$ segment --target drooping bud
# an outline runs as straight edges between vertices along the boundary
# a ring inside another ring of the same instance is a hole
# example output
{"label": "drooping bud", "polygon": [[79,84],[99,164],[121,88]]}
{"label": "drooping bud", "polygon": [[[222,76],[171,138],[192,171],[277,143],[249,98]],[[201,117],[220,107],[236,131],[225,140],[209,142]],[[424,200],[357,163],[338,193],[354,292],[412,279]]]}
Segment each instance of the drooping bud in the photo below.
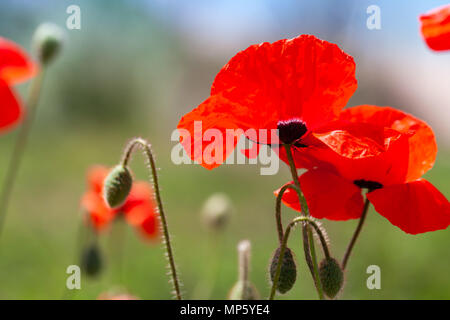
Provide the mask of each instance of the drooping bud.
{"label": "drooping bud", "polygon": [[81,260],[81,269],[86,275],[90,277],[94,277],[98,275],[101,271],[103,266],[102,258],[100,250],[97,244],[94,243],[84,249],[82,253]]}
{"label": "drooping bud", "polygon": [[237,283],[233,286],[228,295],[228,300],[258,300],[260,296],[256,288],[249,280],[248,276],[249,272],[251,244],[248,240],[243,240],[238,244],[239,264],[239,277]]}
{"label": "drooping bud", "polygon": [[[281,269],[277,286],[277,291],[282,294],[286,293],[292,288],[295,283],[297,275],[297,269],[293,253],[290,249],[286,247],[281,263]],[[282,248],[278,247],[275,252],[272,259],[269,270],[270,276],[271,281],[273,282],[276,272],[281,249]]]}
{"label": "drooping bud", "polygon": [[33,45],[37,53],[38,58],[40,62],[44,65],[46,65],[54,59],[60,51],[63,44],[65,38],[64,33],[62,29],[56,25],[51,23],[44,23],[39,26],[36,30],[33,39]]}
{"label": "drooping bud", "polygon": [[322,285],[324,293],[330,298],[332,299],[338,294],[341,289],[343,285],[344,279],[344,275],[341,267],[339,263],[333,258],[326,259],[325,257],[320,264],[319,269],[319,275]]}
{"label": "drooping bud", "polygon": [[232,203],[230,199],[226,194],[222,193],[215,193],[208,198],[204,204],[201,212],[203,220],[206,226],[210,229],[214,231],[219,231],[224,229],[233,213],[234,209]]}
{"label": "drooping bud", "polygon": [[132,177],[130,172],[127,167],[125,167],[122,165],[118,165],[113,168],[106,178],[104,182],[103,193],[104,198],[107,204],[112,208],[116,208],[122,205],[125,201],[128,196],[130,191],[132,187]]}

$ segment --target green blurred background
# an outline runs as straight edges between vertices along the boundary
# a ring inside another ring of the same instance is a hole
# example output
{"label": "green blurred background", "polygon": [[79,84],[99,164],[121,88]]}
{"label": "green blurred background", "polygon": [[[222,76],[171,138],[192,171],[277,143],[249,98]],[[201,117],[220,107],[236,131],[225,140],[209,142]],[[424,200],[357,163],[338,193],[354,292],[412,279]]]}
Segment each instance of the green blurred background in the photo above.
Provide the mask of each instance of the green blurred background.
{"label": "green blurred background", "polygon": [[[237,243],[242,239],[250,239],[253,247],[251,277],[264,298],[270,289],[267,279],[268,262],[277,242],[273,212],[274,202],[272,191],[290,179],[288,168],[283,166],[276,176],[261,176],[257,165],[222,166],[210,172],[197,165],[174,165],[169,158],[173,146],[170,137],[181,116],[206,99],[215,74],[235,53],[251,44],[309,33],[337,44],[356,59],[359,89],[348,105],[367,104],[390,105],[412,113],[426,120],[435,129],[440,149],[435,166],[426,176],[446,196],[450,196],[450,107],[450,60],[448,54],[436,54],[426,48],[418,32],[418,15],[447,1],[376,1],[381,8],[382,30],[366,29],[367,8],[373,1],[239,1],[65,1],[2,0],[0,4],[0,35],[18,42],[28,50],[34,29],[42,22],[51,21],[65,28],[68,5],[75,4],[81,7],[81,30],[67,30],[67,43],[63,53],[48,72],[37,117],[13,195],[3,236],[0,240],[0,299],[95,299],[101,292],[120,287],[144,299],[169,299],[171,290],[166,277],[166,263],[161,245],[145,243],[128,227],[122,240],[117,239],[120,225],[100,237],[107,264],[103,274],[97,280],[82,278],[82,289],[69,295],[65,288],[67,266],[79,262],[75,252],[81,216],[79,201],[86,187],[85,172],[93,164],[114,165],[120,158],[123,146],[133,136],[143,136],[152,143],[160,170],[162,194],[173,236],[177,262],[184,285],[185,297],[223,299],[237,278]],[[446,230],[415,236],[407,235],[372,210],[349,264],[342,299],[450,299],[449,248],[450,232]],[[212,234],[204,228],[200,218],[200,210],[205,200],[214,192],[226,192],[233,201],[236,211],[223,235]],[[316,294],[302,254],[300,232],[295,232],[289,242],[299,258],[298,279],[294,289],[282,298],[288,299],[316,299]],[[330,236],[332,253],[340,260],[357,222],[323,222]],[[17,134],[17,130],[0,137],[0,176],[1,182]],[[369,290],[366,286],[366,267],[377,264],[381,269],[381,290]],[[136,177],[144,179],[148,176],[141,156],[136,156],[132,166]],[[118,241],[123,244],[123,267],[118,267]],[[287,222],[296,213],[285,208],[284,218]],[[18,88],[25,100],[26,83]],[[205,285],[215,278],[209,295]]]}

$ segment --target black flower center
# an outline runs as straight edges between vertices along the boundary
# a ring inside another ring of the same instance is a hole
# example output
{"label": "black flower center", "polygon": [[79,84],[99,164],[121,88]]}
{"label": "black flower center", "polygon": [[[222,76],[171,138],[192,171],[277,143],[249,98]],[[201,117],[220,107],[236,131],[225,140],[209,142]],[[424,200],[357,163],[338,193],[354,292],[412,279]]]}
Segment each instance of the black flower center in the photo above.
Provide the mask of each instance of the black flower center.
{"label": "black flower center", "polygon": [[375,181],[373,181],[361,179],[359,180],[354,180],[354,182],[353,183],[360,188],[366,188],[370,191],[371,191],[382,188],[384,186],[380,183]]}
{"label": "black flower center", "polygon": [[279,139],[280,139],[282,143],[287,144],[291,144],[295,142],[301,138],[307,131],[306,124],[302,120],[296,119],[293,119],[285,121],[279,121],[277,125]]}

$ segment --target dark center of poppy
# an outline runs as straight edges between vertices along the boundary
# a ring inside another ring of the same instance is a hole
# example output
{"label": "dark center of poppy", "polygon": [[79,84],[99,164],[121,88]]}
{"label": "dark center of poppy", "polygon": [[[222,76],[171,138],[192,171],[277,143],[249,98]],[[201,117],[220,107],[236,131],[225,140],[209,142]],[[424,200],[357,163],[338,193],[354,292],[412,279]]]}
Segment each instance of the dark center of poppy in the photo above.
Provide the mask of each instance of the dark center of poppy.
{"label": "dark center of poppy", "polygon": [[306,124],[302,120],[298,119],[293,119],[285,121],[279,121],[277,125],[279,139],[280,139],[282,143],[287,144],[291,144],[295,142],[301,138],[307,131]]}
{"label": "dark center of poppy", "polygon": [[361,179],[359,180],[354,180],[354,182],[353,183],[360,188],[366,188],[370,191],[371,191],[382,188],[384,186],[380,183],[375,181],[373,181]]}

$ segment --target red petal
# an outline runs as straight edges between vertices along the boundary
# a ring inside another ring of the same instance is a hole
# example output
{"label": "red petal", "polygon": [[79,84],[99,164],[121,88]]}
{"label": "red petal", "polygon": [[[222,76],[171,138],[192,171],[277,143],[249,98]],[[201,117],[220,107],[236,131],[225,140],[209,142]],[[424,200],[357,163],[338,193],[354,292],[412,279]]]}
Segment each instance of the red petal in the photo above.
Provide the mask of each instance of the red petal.
{"label": "red petal", "polygon": [[421,31],[422,35],[430,49],[438,51],[450,50],[450,5],[445,5],[445,6],[437,8],[426,14],[420,16],[421,27]]}
{"label": "red petal", "polygon": [[153,215],[155,211],[156,205],[153,200],[153,194],[151,186],[145,182],[135,182],[129,195],[124,205],[122,206],[121,211],[124,212],[127,222],[132,225],[138,225],[142,223],[148,216]]}
{"label": "red petal", "polygon": [[8,130],[15,126],[20,121],[23,116],[23,109],[14,94],[9,87],[6,82],[0,80],[0,132]]}
{"label": "red petal", "polygon": [[20,47],[14,43],[4,38],[0,37],[0,79],[3,80],[12,85],[20,82],[25,81],[32,77],[37,73],[38,69],[37,65],[30,60],[30,59]]}
{"label": "red petal", "polygon": [[339,118],[353,122],[358,122],[378,125],[393,129],[401,133],[408,135],[409,149],[409,158],[408,171],[406,181],[410,181],[418,179],[434,165],[437,151],[437,147],[433,131],[425,122],[399,110],[389,107],[382,107],[367,105],[363,105],[344,110]]}
{"label": "red petal", "polygon": [[367,197],[374,206],[376,211],[386,218],[393,224],[409,234],[416,234],[443,229],[446,229],[450,223],[450,204],[443,194],[427,181],[423,179],[419,179],[405,184],[393,185],[376,190],[367,194]]}
{"label": "red petal", "polygon": [[309,129],[313,129],[335,117],[345,105],[358,86],[355,77],[355,64],[352,57],[343,52],[337,45],[318,39],[311,35],[302,35],[297,38],[253,45],[235,55],[222,69],[216,77],[211,90],[212,95],[222,92],[227,99],[246,107],[247,121],[252,124],[252,128],[276,128],[278,121],[298,118],[304,121]]}
{"label": "red petal", "polygon": [[[240,137],[240,134],[234,137],[226,132],[227,129],[233,129],[243,128],[245,131],[248,127],[243,123],[247,120],[246,113],[247,109],[226,99],[220,94],[209,98],[191,112],[182,117],[177,127],[180,133],[180,141],[190,158],[208,169],[212,169],[222,164],[233,151]],[[213,130],[217,135],[218,141],[214,136],[206,137],[205,132],[213,133]],[[184,136],[181,130],[186,131],[187,136]],[[230,141],[230,145],[226,145],[226,140]],[[206,141],[209,137],[211,141]]]}
{"label": "red petal", "polygon": [[89,188],[89,190],[91,190],[99,194],[100,195],[102,194],[104,181],[107,176],[109,173],[110,169],[104,166],[98,165],[92,167],[88,170],[87,177]]}
{"label": "red petal", "polygon": [[[310,211],[311,216],[319,219],[326,218],[330,220],[342,220],[355,219],[360,217],[363,209],[363,198],[361,194],[361,190],[351,182],[328,171],[319,169],[317,170],[311,170],[303,174],[300,178],[300,183]],[[288,189],[283,196],[283,203],[300,212],[300,207],[297,194],[293,189]],[[278,195],[279,191],[278,189],[275,194]]]}
{"label": "red petal", "polygon": [[109,208],[105,203],[101,194],[91,191],[89,191],[83,196],[81,202],[81,206],[85,211],[89,213],[90,220],[94,228],[98,231],[100,231],[107,227],[111,221],[116,217],[117,211]]}
{"label": "red petal", "polygon": [[140,224],[139,229],[144,237],[148,239],[155,239],[159,234],[159,222],[158,218],[156,214],[153,214],[149,216]]}

